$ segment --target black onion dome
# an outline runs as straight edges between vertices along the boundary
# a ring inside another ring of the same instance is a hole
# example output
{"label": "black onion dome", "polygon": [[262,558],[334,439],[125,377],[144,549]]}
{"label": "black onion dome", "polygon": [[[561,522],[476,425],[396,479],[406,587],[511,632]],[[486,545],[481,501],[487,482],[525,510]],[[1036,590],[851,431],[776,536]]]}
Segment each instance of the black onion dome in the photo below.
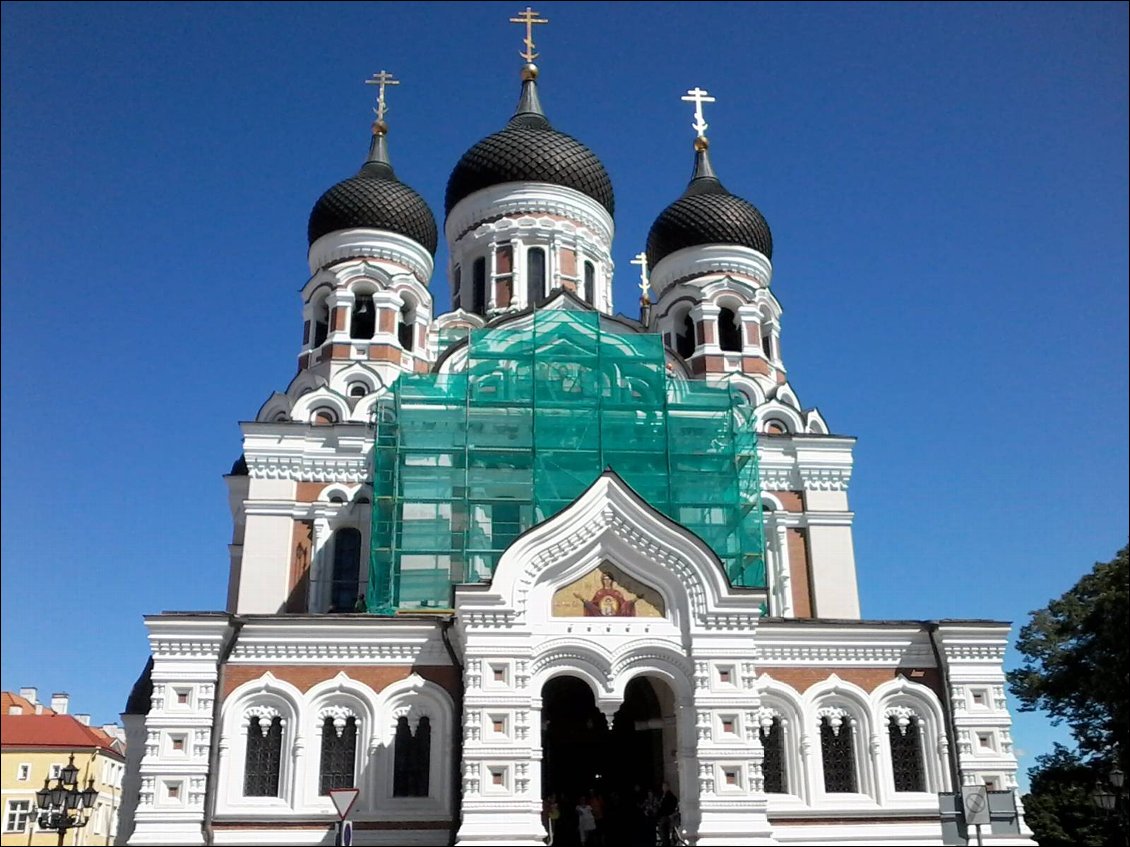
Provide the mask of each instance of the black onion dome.
{"label": "black onion dome", "polygon": [[747,201],[728,192],[714,173],[707,153],[704,149],[697,152],[694,174],[683,195],[661,212],[649,231],[646,248],[649,268],[653,268],[665,257],[683,248],[708,244],[732,244],[754,249],[772,259],[772,235],[767,222],[759,210]]}
{"label": "black onion dome", "polygon": [[452,172],[446,188],[445,214],[449,215],[459,202],[478,190],[509,182],[544,182],[574,189],[596,200],[612,215],[614,211],[614,199],[611,181],[601,161],[589,148],[575,138],[553,129],[542,111],[533,78],[525,78],[516,113],[504,129],[481,140],[463,155]]}
{"label": "black onion dome", "polygon": [[334,231],[356,228],[364,228],[391,231],[409,238],[424,246],[433,257],[436,253],[438,238],[435,217],[425,201],[418,193],[397,179],[389,162],[384,132],[374,134],[368,159],[357,174],[334,185],[319,198],[311,212],[308,224],[308,241],[311,245],[320,237]]}

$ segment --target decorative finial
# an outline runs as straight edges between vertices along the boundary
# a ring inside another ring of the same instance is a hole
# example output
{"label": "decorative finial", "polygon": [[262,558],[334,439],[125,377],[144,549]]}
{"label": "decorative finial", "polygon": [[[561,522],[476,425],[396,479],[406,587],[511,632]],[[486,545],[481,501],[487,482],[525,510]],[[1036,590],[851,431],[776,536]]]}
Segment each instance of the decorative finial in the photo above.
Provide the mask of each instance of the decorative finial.
{"label": "decorative finial", "polygon": [[517,17],[509,19],[511,23],[525,24],[525,36],[524,41],[525,51],[520,51],[519,55],[526,60],[527,67],[523,69],[524,79],[527,72],[536,77],[537,69],[531,65],[538,56],[534,49],[533,32],[533,26],[539,24],[548,24],[548,19],[538,17],[539,13],[534,11],[529,6]]}
{"label": "decorative finial", "polygon": [[687,91],[686,95],[680,99],[685,102],[693,102],[695,106],[695,120],[692,126],[697,135],[695,145],[695,150],[705,150],[708,144],[705,134],[708,125],[704,118],[702,107],[704,103],[713,103],[717,100],[708,94],[706,90],[696,87]]}
{"label": "decorative finial", "polygon": [[400,81],[395,79],[393,75],[385,70],[382,70],[364,82],[366,84],[378,86],[378,98],[377,105],[373,110],[376,115],[376,119],[373,125],[373,134],[387,134],[387,124],[384,119],[388,109],[385,97],[386,86],[400,85]]}
{"label": "decorative finial", "polygon": [[650,304],[649,291],[650,293],[650,286],[648,278],[647,256],[646,252],[639,252],[629,263],[640,266],[640,282],[638,286],[641,291],[641,295],[640,300],[641,304]]}

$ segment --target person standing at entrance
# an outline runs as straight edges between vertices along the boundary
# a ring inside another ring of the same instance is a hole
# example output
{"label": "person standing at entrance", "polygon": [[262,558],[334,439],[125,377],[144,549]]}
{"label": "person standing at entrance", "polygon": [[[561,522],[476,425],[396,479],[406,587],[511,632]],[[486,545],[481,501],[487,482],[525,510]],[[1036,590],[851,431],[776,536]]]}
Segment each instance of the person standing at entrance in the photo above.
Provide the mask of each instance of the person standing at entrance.
{"label": "person standing at entrance", "polygon": [[659,827],[660,843],[666,847],[674,843],[674,829],[676,825],[676,817],[678,813],[678,798],[671,790],[667,783],[663,783],[658,811],[659,817]]}
{"label": "person standing at entrance", "polygon": [[588,844],[589,840],[596,828],[595,820],[592,809],[587,796],[583,795],[578,799],[576,808],[578,823],[578,829],[580,844],[584,847]]}

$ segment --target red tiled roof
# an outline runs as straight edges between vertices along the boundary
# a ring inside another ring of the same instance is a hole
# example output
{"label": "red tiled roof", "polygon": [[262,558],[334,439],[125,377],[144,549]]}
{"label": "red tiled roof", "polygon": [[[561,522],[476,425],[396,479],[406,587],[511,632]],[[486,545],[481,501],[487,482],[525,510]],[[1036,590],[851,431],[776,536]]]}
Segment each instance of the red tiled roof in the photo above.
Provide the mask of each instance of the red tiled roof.
{"label": "red tiled roof", "polygon": [[33,704],[25,698],[12,692],[4,691],[0,693],[0,714],[5,715],[9,714],[11,707],[15,706],[20,708],[25,715],[35,715],[37,704],[41,709],[40,714],[47,715],[52,715],[56,714],[48,705],[43,703]]}
{"label": "red tiled roof", "polygon": [[63,747],[75,749],[88,748],[111,748],[112,740],[103,731],[83,725],[71,715],[16,715],[0,714],[0,742],[5,748],[12,747],[32,748],[41,747]]}

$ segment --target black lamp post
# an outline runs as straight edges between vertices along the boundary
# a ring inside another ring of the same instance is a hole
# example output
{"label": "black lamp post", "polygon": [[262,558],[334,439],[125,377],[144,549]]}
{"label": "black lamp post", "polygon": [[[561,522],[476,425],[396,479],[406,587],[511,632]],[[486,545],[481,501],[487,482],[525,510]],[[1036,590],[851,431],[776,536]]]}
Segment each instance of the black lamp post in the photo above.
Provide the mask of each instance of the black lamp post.
{"label": "black lamp post", "polygon": [[1125,802],[1125,793],[1123,789],[1125,782],[1125,774],[1116,763],[1108,776],[1109,788],[1107,784],[1099,783],[1092,792],[1091,797],[1093,804],[1107,816],[1114,815],[1120,844],[1127,844],[1127,833],[1124,827],[1123,819]]}
{"label": "black lamp post", "polygon": [[58,831],[58,844],[63,845],[67,830],[82,828],[87,823],[98,792],[93,785],[93,778],[88,778],[86,789],[80,789],[78,783],[78,769],[74,764],[74,754],[70,754],[68,765],[61,769],[53,788],[49,777],[44,779],[44,787],[35,793],[39,828]]}

